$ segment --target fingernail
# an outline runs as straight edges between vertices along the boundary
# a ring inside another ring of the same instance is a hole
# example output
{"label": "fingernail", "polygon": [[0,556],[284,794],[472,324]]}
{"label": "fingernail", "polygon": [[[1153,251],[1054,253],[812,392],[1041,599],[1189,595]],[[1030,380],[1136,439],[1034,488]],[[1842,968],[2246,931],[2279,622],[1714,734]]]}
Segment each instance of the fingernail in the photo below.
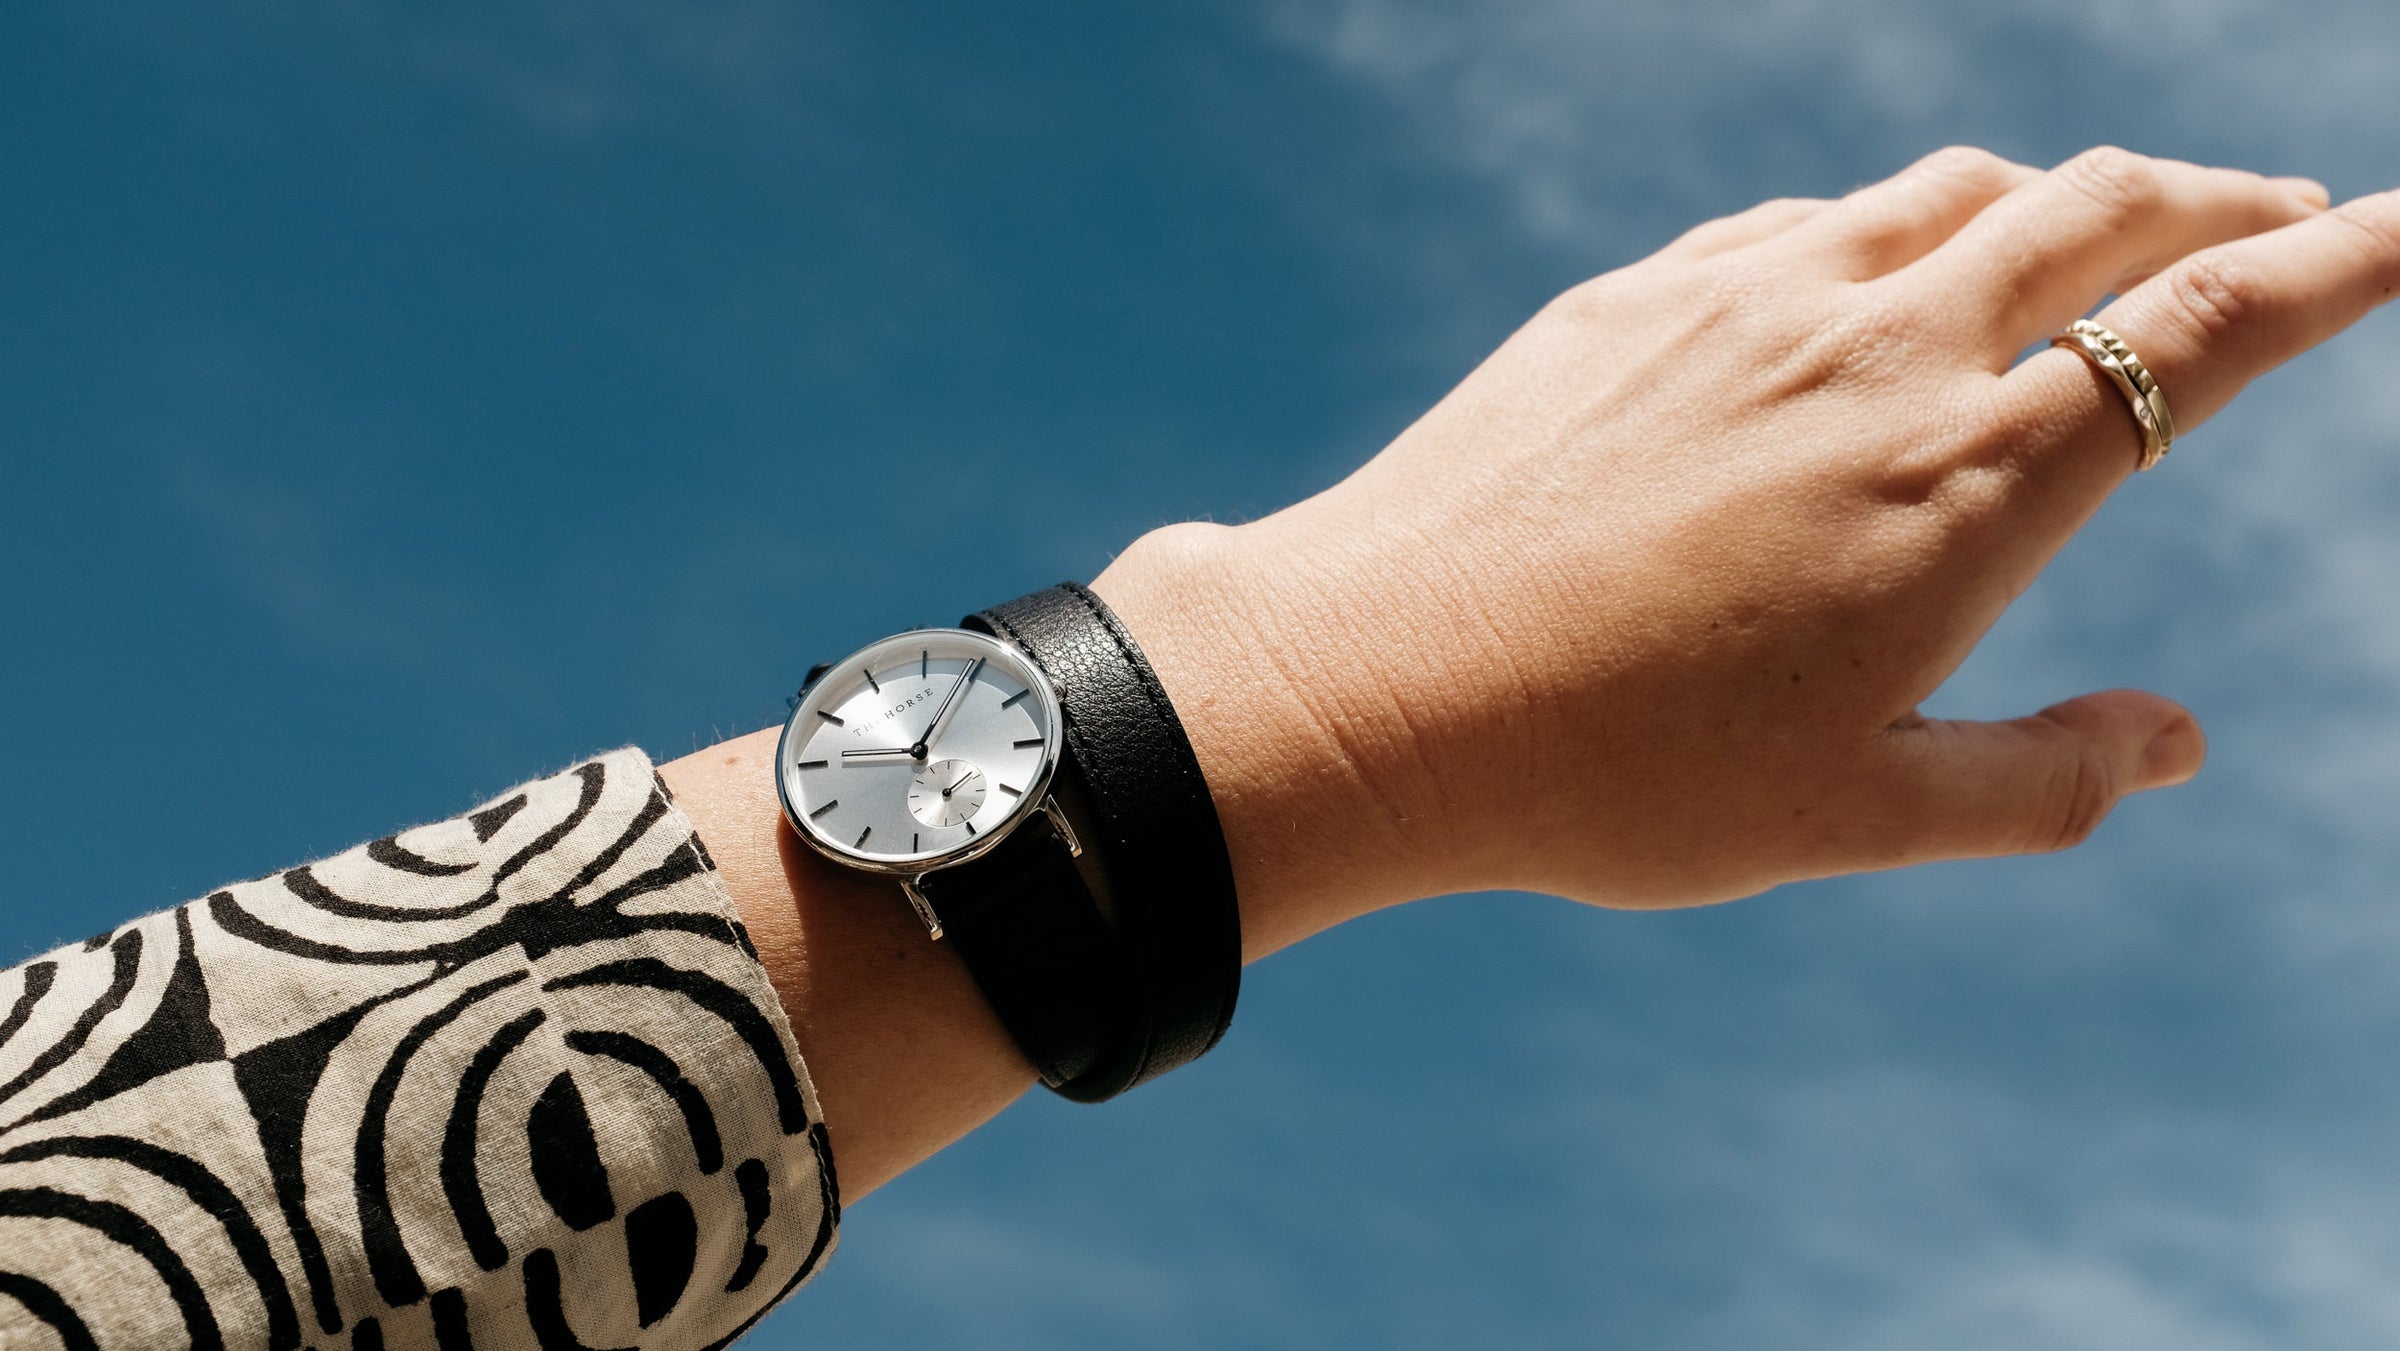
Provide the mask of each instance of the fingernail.
{"label": "fingernail", "polygon": [[2146,745],[2134,791],[2143,791],[2184,783],[2196,775],[2205,759],[2206,739],[2195,720],[2182,716],[2161,729]]}
{"label": "fingernail", "polygon": [[2326,185],[2311,178],[2296,176],[2278,177],[2273,181],[2290,195],[2315,208],[2324,209],[2330,205],[2330,192]]}

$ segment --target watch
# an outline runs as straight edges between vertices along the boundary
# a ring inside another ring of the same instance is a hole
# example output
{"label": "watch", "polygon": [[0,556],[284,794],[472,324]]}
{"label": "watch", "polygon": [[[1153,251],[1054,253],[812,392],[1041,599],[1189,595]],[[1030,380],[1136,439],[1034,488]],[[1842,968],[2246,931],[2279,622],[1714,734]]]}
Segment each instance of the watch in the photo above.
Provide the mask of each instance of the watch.
{"label": "watch", "polygon": [[1231,871],[1217,817],[1191,746],[1147,661],[1098,596],[1069,583],[969,616],[966,627],[906,630],[812,671],[796,698],[775,759],[778,793],[790,824],[805,842],[835,863],[892,878],[933,938],[950,942],[1046,1085],[1075,1101],[1100,1101],[1201,1055],[1224,1035],[1238,990],[1240,942]]}

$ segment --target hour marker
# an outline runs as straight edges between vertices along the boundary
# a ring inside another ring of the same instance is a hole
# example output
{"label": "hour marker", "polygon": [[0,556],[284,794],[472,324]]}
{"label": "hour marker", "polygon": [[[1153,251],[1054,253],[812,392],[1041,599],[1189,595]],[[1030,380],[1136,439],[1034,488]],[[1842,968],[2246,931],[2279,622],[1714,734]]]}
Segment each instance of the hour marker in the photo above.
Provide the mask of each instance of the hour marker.
{"label": "hour marker", "polygon": [[876,680],[871,670],[864,670],[862,667],[862,672],[873,691],[880,694],[880,684]]}
{"label": "hour marker", "polygon": [[920,677],[926,679],[929,675],[929,651],[921,649],[920,660]]}
{"label": "hour marker", "polygon": [[1012,743],[1015,748],[1026,748],[1039,747],[1045,744],[1044,738],[1036,737],[1036,738],[1016,740]]}
{"label": "hour marker", "polygon": [[822,759],[798,762],[796,768],[803,770],[826,767],[828,761]]}
{"label": "hour marker", "polygon": [[827,802],[809,813],[811,819],[820,818],[838,806],[838,798]]}
{"label": "hour marker", "polygon": [[976,830],[971,821],[964,822],[967,831],[971,837],[976,835]]}
{"label": "hour marker", "polygon": [[1030,686],[1007,698],[1002,702],[1001,707],[1006,708],[1027,697],[1031,693]]}
{"label": "hour marker", "polygon": [[1001,782],[997,786],[1003,791],[1013,796],[1022,796],[1022,790],[1014,786]]}
{"label": "hour marker", "polygon": [[854,842],[854,849],[863,847],[871,833],[872,827],[871,825],[862,829],[860,834]]}
{"label": "hour marker", "polygon": [[820,708],[818,715],[827,722],[837,726],[844,726],[844,719]]}
{"label": "hour marker", "polygon": [[918,833],[912,832],[911,853],[921,852],[920,837]]}

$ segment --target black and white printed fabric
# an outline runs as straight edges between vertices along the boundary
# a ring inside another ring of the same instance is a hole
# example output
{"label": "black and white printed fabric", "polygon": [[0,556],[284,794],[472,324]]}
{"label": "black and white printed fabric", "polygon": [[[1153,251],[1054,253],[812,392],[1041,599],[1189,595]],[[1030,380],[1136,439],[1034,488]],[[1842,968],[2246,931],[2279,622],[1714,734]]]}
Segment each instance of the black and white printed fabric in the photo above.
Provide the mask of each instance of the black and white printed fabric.
{"label": "black and white printed fabric", "polygon": [[778,1003],[706,852],[643,755],[625,749],[530,784],[476,811],[207,896],[0,974],[0,1351],[320,1351],[724,1347],[815,1270],[832,1250],[840,1207],[818,1104]]}

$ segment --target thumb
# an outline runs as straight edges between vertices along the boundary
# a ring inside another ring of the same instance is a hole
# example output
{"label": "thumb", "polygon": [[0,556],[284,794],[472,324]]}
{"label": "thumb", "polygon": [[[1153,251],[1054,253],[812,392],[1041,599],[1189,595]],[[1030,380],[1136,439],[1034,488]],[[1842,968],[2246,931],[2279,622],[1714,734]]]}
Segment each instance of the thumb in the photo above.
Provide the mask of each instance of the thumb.
{"label": "thumb", "polygon": [[1896,725],[1886,734],[1890,768],[1887,803],[1920,860],[2064,850],[2085,840],[2125,794],[2182,783],[2198,772],[2205,755],[2205,739],[2190,711],[2163,697],[2135,690],[2114,690],[2079,696],[2027,717],[1998,722],[1922,720]]}

